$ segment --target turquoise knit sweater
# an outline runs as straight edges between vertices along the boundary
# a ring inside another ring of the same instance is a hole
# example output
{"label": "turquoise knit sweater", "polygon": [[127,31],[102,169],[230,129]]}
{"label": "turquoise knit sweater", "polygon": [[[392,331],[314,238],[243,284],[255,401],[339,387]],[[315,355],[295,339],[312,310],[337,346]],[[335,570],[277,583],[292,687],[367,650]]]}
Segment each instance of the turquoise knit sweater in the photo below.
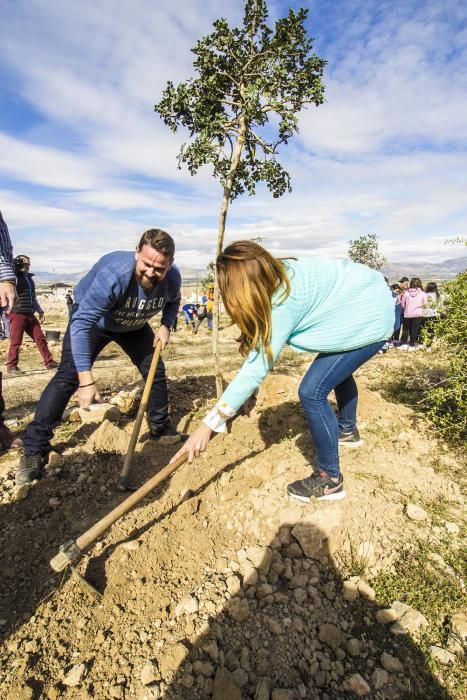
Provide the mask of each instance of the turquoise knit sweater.
{"label": "turquoise knit sweater", "polygon": [[[381,273],[349,260],[338,260],[306,257],[295,260],[286,260],[286,266],[291,285],[291,292],[287,299],[276,306],[273,300],[281,297],[281,290],[273,298],[271,347],[275,361],[285,344],[299,352],[342,352],[362,347],[389,338],[393,332],[394,320],[394,302],[390,290]],[[257,388],[270,370],[264,352],[251,351],[237,374],[220,399],[218,406],[238,410]]]}

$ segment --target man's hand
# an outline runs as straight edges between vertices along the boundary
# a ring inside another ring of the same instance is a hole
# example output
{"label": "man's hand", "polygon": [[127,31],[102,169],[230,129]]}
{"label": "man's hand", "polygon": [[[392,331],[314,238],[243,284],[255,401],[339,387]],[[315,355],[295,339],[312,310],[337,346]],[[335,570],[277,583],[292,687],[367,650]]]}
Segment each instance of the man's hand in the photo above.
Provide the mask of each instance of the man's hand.
{"label": "man's hand", "polygon": [[155,347],[159,339],[161,343],[161,350],[164,350],[169,343],[170,337],[170,331],[168,327],[162,324],[157,331],[155,335],[154,342],[154,347]]}
{"label": "man's hand", "polygon": [[188,462],[192,464],[194,457],[199,457],[201,452],[205,450],[210,440],[213,431],[203,423],[201,424],[197,429],[188,439],[183,445],[181,449],[174,455],[170,462],[171,465],[184,454],[188,452]]}
{"label": "man's hand", "polygon": [[81,408],[88,409],[91,404],[98,403],[102,403],[103,400],[98,390],[97,386],[94,382],[91,386],[87,386],[77,389],[76,396],[79,402]]}
{"label": "man's hand", "polygon": [[8,312],[12,311],[15,303],[17,299],[17,293],[15,284],[9,281],[0,282],[0,305],[3,307],[7,307],[6,310]]}
{"label": "man's hand", "polygon": [[45,321],[45,313],[43,312],[39,312],[39,319],[40,323],[44,323]]}

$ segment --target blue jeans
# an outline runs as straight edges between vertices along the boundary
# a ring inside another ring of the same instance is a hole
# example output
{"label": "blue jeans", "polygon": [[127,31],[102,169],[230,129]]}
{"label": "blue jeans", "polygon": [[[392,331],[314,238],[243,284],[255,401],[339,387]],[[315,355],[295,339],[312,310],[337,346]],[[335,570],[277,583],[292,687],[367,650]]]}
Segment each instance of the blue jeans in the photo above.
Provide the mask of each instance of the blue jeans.
{"label": "blue jeans", "polygon": [[[40,397],[33,420],[27,427],[23,441],[25,454],[29,455],[36,454],[47,455],[50,450],[50,441],[53,436],[53,430],[60,421],[63,413],[71,397],[78,387],[78,378],[71,350],[70,333],[70,326],[67,327],[63,342],[61,362],[55,374]],[[113,341],[119,345],[138,369],[143,377],[147,377],[153,354],[154,333],[147,323],[142,329],[122,333],[110,332],[94,327],[90,340],[91,346],[92,364],[106,345]],[[148,402],[148,419],[153,433],[162,432],[169,422],[168,411],[168,395],[164,363],[160,358]]]}
{"label": "blue jeans", "polygon": [[[358,398],[357,386],[352,373],[380,350],[384,344],[384,340],[364,347],[345,352],[327,353],[320,353],[311,365],[299,386],[299,397],[307,420],[308,426],[315,448],[317,469],[333,477],[340,477],[338,447],[339,432],[350,432],[356,428],[356,414]],[[338,408],[337,418],[328,401],[328,395],[334,390]]]}

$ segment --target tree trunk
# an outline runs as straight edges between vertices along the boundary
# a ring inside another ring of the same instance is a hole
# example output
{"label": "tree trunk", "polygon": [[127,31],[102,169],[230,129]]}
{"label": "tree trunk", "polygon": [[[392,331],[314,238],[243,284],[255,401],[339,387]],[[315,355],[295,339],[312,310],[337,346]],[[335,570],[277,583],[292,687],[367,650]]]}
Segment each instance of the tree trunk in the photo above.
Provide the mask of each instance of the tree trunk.
{"label": "tree trunk", "polygon": [[[244,117],[240,117],[240,126],[236,143],[231,159],[231,167],[224,186],[219,218],[217,243],[216,250],[216,260],[222,251],[223,247],[226,221],[233,181],[240,161],[246,133],[246,122]],[[214,306],[212,343],[215,368],[217,399],[223,394],[223,381],[220,363],[219,344],[219,320],[220,300],[216,264],[214,267]]]}

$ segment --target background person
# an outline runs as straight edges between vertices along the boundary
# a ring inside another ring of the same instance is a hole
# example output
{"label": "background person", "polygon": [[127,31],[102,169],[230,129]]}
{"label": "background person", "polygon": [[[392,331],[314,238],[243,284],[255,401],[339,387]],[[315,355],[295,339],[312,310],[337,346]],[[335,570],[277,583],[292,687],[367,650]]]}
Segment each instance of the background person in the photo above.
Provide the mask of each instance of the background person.
{"label": "background person", "polygon": [[67,309],[69,319],[71,319],[74,303],[72,289],[68,289],[65,298]]}
{"label": "background person", "polygon": [[[358,394],[353,372],[377,352],[392,332],[394,321],[394,305],[389,289],[380,273],[349,260],[329,260],[320,258],[278,259],[253,241],[239,241],[228,246],[216,260],[219,288],[227,314],[240,330],[240,353],[248,358],[216,405],[172,460],[186,452],[190,462],[205,449],[213,432],[225,431],[226,419],[232,417],[243,406],[248,413],[255,392],[269,371],[285,344],[298,351],[315,351],[319,353],[302,380],[299,390],[299,396],[316,452],[316,466],[311,475],[288,486],[288,494],[306,502],[312,498],[334,500],[345,498],[343,479],[339,466],[338,445],[357,447],[362,443],[356,426],[356,414]],[[337,398],[338,417],[334,414],[327,397],[333,389]]]}
{"label": "background person", "polygon": [[[17,296],[16,291],[16,279],[13,268],[13,250],[9,232],[7,225],[0,210],[0,304],[7,312],[13,308]],[[0,447],[4,449],[16,448],[21,446],[22,441],[13,434],[5,424],[4,420],[5,404],[2,391],[2,374],[0,371]]]}
{"label": "background person", "polygon": [[410,281],[409,288],[401,295],[401,305],[403,312],[403,326],[401,338],[400,350],[416,351],[418,348],[418,341],[421,324],[423,319],[424,307],[427,302],[427,294],[423,291],[421,279],[414,276]]}
{"label": "background person", "polygon": [[17,300],[13,310],[9,312],[10,330],[10,343],[6,361],[8,374],[18,374],[22,371],[18,367],[19,352],[23,341],[24,333],[30,336],[35,342],[46,368],[53,369],[58,366],[53,359],[43,332],[34,313],[38,313],[40,322],[45,321],[45,314],[37,299],[33,275],[30,271],[30,258],[25,255],[19,255],[13,260],[16,277]]}
{"label": "background person", "polygon": [[[48,455],[54,427],[58,424],[69,400],[75,392],[82,408],[88,408],[91,404],[102,400],[91,369],[99,353],[112,341],[116,342],[129,357],[143,377],[147,377],[157,339],[161,342],[162,350],[168,344],[173,323],[179,309],[181,278],[179,271],[173,264],[175,245],[168,233],[159,229],[150,229],[142,235],[135,252],[125,251],[113,252],[102,257],[75,287],[75,302],[77,306],[65,334],[60,365],[55,375],[44,391],[38,403],[33,421],[27,427],[24,439],[24,450],[16,474],[16,484],[21,485],[40,477]],[[168,394],[164,363],[160,357],[148,403],[148,416],[152,437],[157,440],[164,435],[172,435],[184,439],[185,435],[176,431],[170,423],[168,412]],[[161,312],[161,324],[155,335],[147,321]]]}
{"label": "background person", "polygon": [[431,282],[426,285],[425,291],[427,298],[426,304],[423,310],[422,328],[424,332],[424,337],[426,341],[425,346],[427,350],[430,350],[435,336],[436,328],[436,321],[440,318],[441,312],[441,295],[435,282]]}

